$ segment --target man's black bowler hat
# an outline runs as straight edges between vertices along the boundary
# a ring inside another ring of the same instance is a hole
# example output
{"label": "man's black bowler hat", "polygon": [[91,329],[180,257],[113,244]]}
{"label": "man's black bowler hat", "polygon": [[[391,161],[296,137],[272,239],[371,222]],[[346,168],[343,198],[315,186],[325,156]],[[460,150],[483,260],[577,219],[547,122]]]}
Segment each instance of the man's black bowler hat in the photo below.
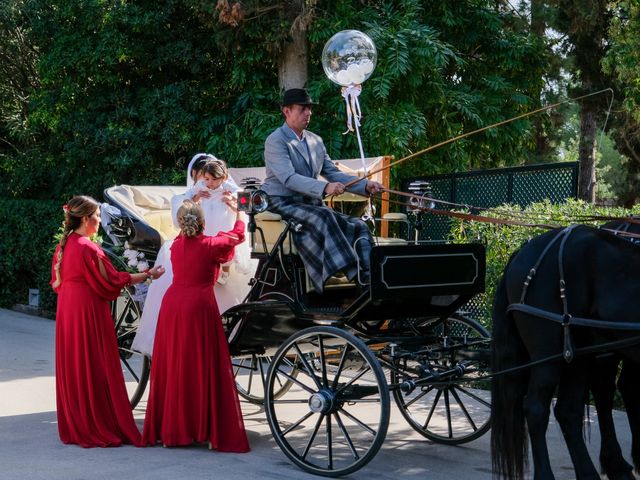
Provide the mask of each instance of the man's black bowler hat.
{"label": "man's black bowler hat", "polygon": [[281,107],[292,105],[319,105],[315,102],[313,102],[306,89],[298,88],[292,88],[294,89],[289,89],[284,92],[281,103]]}

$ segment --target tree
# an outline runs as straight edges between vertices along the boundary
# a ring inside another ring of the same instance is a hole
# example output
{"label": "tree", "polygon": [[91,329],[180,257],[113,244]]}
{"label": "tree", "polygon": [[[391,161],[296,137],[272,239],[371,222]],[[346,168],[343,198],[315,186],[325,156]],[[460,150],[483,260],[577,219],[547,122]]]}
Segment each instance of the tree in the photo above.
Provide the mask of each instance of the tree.
{"label": "tree", "polygon": [[0,5],[0,113],[0,175],[7,177],[5,188],[10,191],[15,187],[9,176],[17,175],[32,176],[33,174],[21,168],[26,156],[26,151],[33,146],[36,139],[26,127],[29,111],[29,101],[40,85],[37,69],[38,52],[36,47],[30,43],[31,19],[23,12],[24,0],[7,0]]}
{"label": "tree", "polygon": [[[367,152],[371,154],[388,153],[399,157],[444,139],[530,109],[532,104],[531,92],[538,88],[544,67],[544,59],[538,42],[522,26],[522,19],[488,1],[439,2],[433,1],[402,0],[390,1],[314,2],[316,14],[308,29],[308,39],[310,47],[309,88],[322,105],[314,117],[313,129],[322,135],[333,158],[358,156],[354,137],[343,135],[344,110],[339,90],[324,77],[320,61],[323,46],[332,35],[343,29],[355,28],[367,32],[377,45],[379,56],[378,68],[364,86],[361,101],[365,111],[363,134]],[[517,163],[532,144],[528,122],[524,121],[459,143],[415,162],[403,170],[395,170],[396,177],[410,172],[423,174],[512,164]],[[272,11],[258,15],[255,8],[236,25],[224,22],[229,31],[224,40],[232,38],[243,58],[259,31],[266,49],[273,53],[271,61],[277,65],[283,53],[282,40],[289,33],[290,23],[275,21],[283,15],[274,4]],[[258,65],[239,63],[233,69],[253,74]],[[247,119],[230,130],[246,132],[245,124],[250,123],[260,130],[265,123],[257,124]],[[255,2],[241,2],[247,13]]]}
{"label": "tree", "polygon": [[619,151],[629,159],[624,165],[627,171],[626,175],[629,180],[621,194],[623,203],[628,206],[634,204],[639,197],[640,185],[640,85],[638,81],[640,77],[640,7],[637,2],[624,0],[612,2],[612,19],[609,35],[611,47],[603,60],[603,69],[617,80],[622,99],[622,104],[616,112],[616,121],[612,129],[612,133]]}
{"label": "tree", "polygon": [[[379,49],[379,65],[360,96],[364,110],[363,132],[366,154],[392,154],[399,158],[434,143],[532,109],[546,63],[537,39],[530,35],[525,21],[498,2],[487,0],[353,0],[349,1],[321,0],[262,2],[251,0],[238,2],[199,0],[142,0],[138,2],[91,0],[31,0],[20,7],[32,25],[28,42],[38,53],[38,85],[30,95],[24,133],[40,138],[25,155],[23,175],[3,173],[2,189],[8,176],[16,185],[11,194],[34,198],[64,198],[76,193],[101,194],[102,189],[115,183],[182,183],[187,160],[197,151],[210,150],[236,166],[261,165],[264,138],[282,122],[277,102],[283,87],[304,82],[322,106],[315,111],[313,129],[324,137],[332,158],[345,158],[359,155],[355,137],[344,133],[344,104],[338,90],[324,75],[319,61],[324,43],[339,30],[353,27],[371,34]],[[517,164],[534,146],[530,122],[519,121],[438,150],[391,172],[396,181],[403,176]],[[286,51],[289,46],[308,47],[308,61],[292,76]],[[292,43],[292,27],[307,37]],[[295,79],[290,85],[278,79],[279,72]]]}
{"label": "tree", "polygon": [[[610,85],[610,80],[602,71],[601,64],[606,54],[608,44],[607,40],[610,18],[609,2],[605,0],[550,0],[556,8],[556,16],[553,26],[567,37],[564,46],[565,53],[573,60],[575,71],[573,78],[576,86],[570,90],[570,96],[578,96],[604,89]],[[597,126],[603,124],[606,101],[606,96],[585,98],[581,103],[580,116],[580,125],[578,194],[581,199],[593,203],[596,195],[596,142]]]}
{"label": "tree", "polygon": [[263,15],[273,15],[280,20],[281,34],[277,36],[273,46],[280,51],[278,61],[278,82],[281,92],[290,88],[302,88],[307,85],[308,77],[308,42],[307,37],[309,25],[314,20],[316,0],[284,0],[265,6],[259,1],[236,1],[231,3],[227,0],[219,0],[216,5],[219,15],[220,22],[233,27],[237,27],[250,17],[258,18]]}
{"label": "tree", "polygon": [[98,196],[104,187],[117,183],[168,183],[172,177],[170,167],[184,163],[195,150],[204,148],[201,138],[202,122],[208,112],[218,107],[219,86],[224,79],[211,54],[216,48],[210,29],[201,22],[197,11],[183,7],[181,1],[105,2],[94,0],[83,2],[33,0],[28,4],[34,23],[32,39],[40,49],[40,68],[41,85],[31,102],[30,127],[46,139],[46,156],[37,160],[58,172],[54,180],[54,191],[64,197],[81,191]]}

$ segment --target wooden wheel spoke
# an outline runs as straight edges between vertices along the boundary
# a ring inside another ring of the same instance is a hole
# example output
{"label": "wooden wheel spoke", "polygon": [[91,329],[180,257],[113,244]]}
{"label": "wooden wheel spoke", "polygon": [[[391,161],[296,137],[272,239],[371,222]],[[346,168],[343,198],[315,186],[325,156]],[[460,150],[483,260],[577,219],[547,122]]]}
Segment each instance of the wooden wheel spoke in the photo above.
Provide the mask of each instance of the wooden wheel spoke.
{"label": "wooden wheel spoke", "polygon": [[327,372],[326,365],[326,361],[324,349],[324,344],[323,340],[322,335],[318,335],[318,344],[320,360],[321,367],[322,383],[323,387],[328,387]]}
{"label": "wooden wheel spoke", "polygon": [[451,416],[450,401],[449,394],[449,390],[447,389],[444,394],[445,404],[445,408],[447,419],[448,434],[449,438],[453,438],[452,420]]}
{"label": "wooden wheel spoke", "polygon": [[252,356],[249,376],[247,389],[247,393],[250,394],[252,388],[254,369],[255,371],[255,356]]}
{"label": "wooden wheel spoke", "polygon": [[458,386],[458,390],[468,396],[489,408],[491,408],[491,406],[490,402],[489,402],[470,391],[462,387]]}
{"label": "wooden wheel spoke", "polygon": [[281,374],[302,388],[309,393],[312,394],[316,393],[315,391],[306,385],[301,382],[296,378],[290,375],[278,368],[277,373]]}
{"label": "wooden wheel spoke", "polygon": [[340,394],[341,392],[351,385],[356,381],[362,377],[363,375],[371,370],[371,366],[367,366],[367,368],[363,370],[346,384],[336,391],[336,395]]}
{"label": "wooden wheel spoke", "polygon": [[405,403],[405,408],[409,407],[414,403],[426,395],[434,389],[434,385],[430,385],[429,387],[421,392],[408,402]]}
{"label": "wooden wheel spoke", "polygon": [[338,412],[334,413],[336,420],[336,422],[342,433],[352,453],[354,459],[357,460],[360,458],[358,454],[351,438],[349,435],[347,430]]}
{"label": "wooden wheel spoke", "polygon": [[291,425],[285,430],[281,433],[282,437],[286,436],[288,433],[296,428],[307,419],[311,416],[312,416],[314,412],[310,411],[309,411],[301,418],[298,421]]}
{"label": "wooden wheel spoke", "polygon": [[335,389],[337,387],[340,376],[344,367],[344,366],[348,352],[351,347],[352,346],[348,343],[347,342],[341,356],[336,374],[332,383],[331,389]]}
{"label": "wooden wheel spoke", "polygon": [[474,422],[466,408],[455,389],[456,388],[452,388],[451,390],[451,394],[454,398],[456,402],[459,406],[474,431],[477,431],[477,428]]}
{"label": "wooden wheel spoke", "polygon": [[437,394],[431,407],[427,418],[424,424],[423,429],[424,430],[426,430],[430,422],[436,407],[441,395],[441,390],[438,390]]}
{"label": "wooden wheel spoke", "polygon": [[371,428],[363,422],[358,419],[343,408],[341,406],[340,410],[344,415],[372,435],[376,436],[376,431]]}
{"label": "wooden wheel spoke", "polygon": [[308,453],[317,434],[321,424],[324,417],[324,414],[320,414],[313,431],[305,448],[302,455],[302,459],[306,459],[306,457]]}
{"label": "wooden wheel spoke", "polygon": [[133,377],[138,384],[140,381],[139,377],[138,376],[127,360],[121,358],[121,362],[122,362]]}
{"label": "wooden wheel spoke", "polygon": [[[259,357],[257,360],[260,373],[261,381],[262,381],[263,391],[266,391],[266,374],[264,370],[263,362]],[[277,380],[277,375],[276,378]]]}
{"label": "wooden wheel spoke", "polygon": [[308,376],[312,378],[318,390],[322,389],[322,385],[313,371],[307,360],[296,343],[293,346],[297,353],[304,367],[304,370],[307,372]]}

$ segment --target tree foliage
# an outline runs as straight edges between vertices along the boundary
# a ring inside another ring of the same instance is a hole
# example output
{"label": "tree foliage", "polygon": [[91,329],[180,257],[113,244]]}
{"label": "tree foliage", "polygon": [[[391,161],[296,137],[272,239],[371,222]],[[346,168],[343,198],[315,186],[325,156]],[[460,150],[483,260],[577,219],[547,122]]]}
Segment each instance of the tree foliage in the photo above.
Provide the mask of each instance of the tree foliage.
{"label": "tree foliage", "polygon": [[[254,1],[156,0],[127,1],[9,0],[30,25],[28,43],[37,54],[37,83],[30,93],[22,132],[39,140],[3,166],[3,187],[10,196],[63,198],[81,192],[100,196],[101,189],[116,183],[157,183],[182,182],[184,165],[195,151],[210,150],[236,166],[261,165],[264,138],[282,121],[279,111],[278,63],[293,28],[286,1],[267,3]],[[399,158],[445,139],[530,109],[537,100],[532,95],[545,67],[540,46],[518,16],[489,0],[422,1],[412,0],[305,1],[310,58],[308,87],[322,105],[314,113],[312,129],[324,137],[333,158],[347,158],[359,155],[354,135],[344,135],[344,108],[339,91],[323,74],[320,56],[325,42],[340,29],[357,28],[370,34],[379,50],[378,66],[361,97],[364,113],[363,138],[367,155],[392,154]],[[423,174],[516,164],[532,145],[529,122],[523,121],[478,135],[424,157],[394,172],[395,177],[413,173]]]}
{"label": "tree foliage", "polygon": [[640,38],[640,5],[634,1],[619,0],[612,3],[612,19],[609,34],[610,47],[606,56],[603,61],[603,67],[605,71],[616,79],[616,85],[621,105],[616,112],[616,121],[612,129],[612,136],[615,140],[617,148],[626,158],[624,171],[628,182],[618,188],[621,192],[620,196],[624,204],[631,205],[637,201],[640,190]]}

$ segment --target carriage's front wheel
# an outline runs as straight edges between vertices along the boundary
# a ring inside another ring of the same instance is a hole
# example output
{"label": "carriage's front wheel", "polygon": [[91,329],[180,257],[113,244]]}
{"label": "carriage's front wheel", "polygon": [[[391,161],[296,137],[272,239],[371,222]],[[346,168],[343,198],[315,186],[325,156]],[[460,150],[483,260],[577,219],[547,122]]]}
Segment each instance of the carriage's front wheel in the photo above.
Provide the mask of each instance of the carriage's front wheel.
{"label": "carriage's front wheel", "polygon": [[[391,383],[405,387],[393,391],[394,399],[401,413],[412,428],[427,438],[439,443],[460,444],[474,440],[486,433],[490,427],[491,403],[490,380],[481,378],[490,372],[490,336],[488,331],[476,321],[457,314],[432,327],[432,331],[437,341],[417,354],[397,360],[391,372]],[[431,378],[429,382],[420,384],[420,379]]]}
{"label": "carriage's front wheel", "polygon": [[[278,445],[291,461],[307,472],[325,476],[337,476],[349,474],[363,467],[376,455],[386,435],[389,421],[389,399],[388,388],[383,371],[375,357],[361,340],[342,330],[331,327],[313,327],[301,331],[289,338],[278,350],[273,358],[267,375],[265,408],[270,429]],[[277,398],[273,394],[279,390],[278,379],[283,377],[292,382],[291,388]]]}
{"label": "carriage's front wheel", "polygon": [[121,365],[132,409],[136,407],[143,395],[148,382],[150,370],[150,361],[148,357],[130,348],[132,344],[140,322],[140,310],[137,303],[133,298],[129,290],[125,287],[117,299],[111,303],[111,311],[115,327]]}

